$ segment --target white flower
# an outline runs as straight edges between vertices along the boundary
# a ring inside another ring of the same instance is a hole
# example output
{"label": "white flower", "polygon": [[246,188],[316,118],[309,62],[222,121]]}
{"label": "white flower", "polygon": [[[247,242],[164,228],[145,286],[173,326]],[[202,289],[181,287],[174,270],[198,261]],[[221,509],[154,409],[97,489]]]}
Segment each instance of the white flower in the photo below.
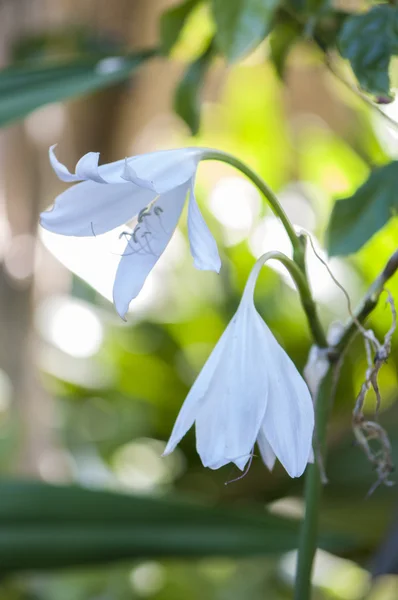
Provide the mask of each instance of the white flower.
{"label": "white flower", "polygon": [[56,197],[53,209],[41,214],[41,225],[52,232],[68,236],[94,236],[105,233],[130,221],[136,216],[135,228],[125,231],[126,246],[120,260],[115,279],[113,294],[115,306],[120,316],[124,318],[131,300],[138,295],[149,273],[165,249],[176,227],[186,199],[189,193],[188,218],[188,234],[195,267],[199,269],[219,271],[221,264],[216,243],[203,218],[194,196],[194,184],[197,166],[205,150],[198,148],[192,148],[154,152],[99,166],[99,153],[90,152],[80,159],[73,174],[57,159],[52,145],[49,152],[50,161],[58,177],[65,182],[81,181]]}
{"label": "white flower", "polygon": [[253,296],[256,279],[265,259],[261,257],[252,270],[238,309],[193,385],[181,409],[164,453],[166,455],[172,452],[181,439],[195,422],[197,449],[204,466],[216,469],[230,462],[235,463],[242,471],[251,456],[256,441],[264,463],[271,471],[277,457],[291,477],[299,477],[303,472],[307,463],[313,461],[312,442],[314,423],[313,403],[306,384],[289,357],[276,340],[254,306]]}

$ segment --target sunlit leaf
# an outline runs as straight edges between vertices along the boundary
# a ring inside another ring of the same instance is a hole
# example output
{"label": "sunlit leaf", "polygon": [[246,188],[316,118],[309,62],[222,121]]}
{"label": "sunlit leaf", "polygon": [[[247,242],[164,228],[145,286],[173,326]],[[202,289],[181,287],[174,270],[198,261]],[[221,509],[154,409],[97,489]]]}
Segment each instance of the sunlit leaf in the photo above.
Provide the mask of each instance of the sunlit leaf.
{"label": "sunlit leaf", "polygon": [[395,215],[398,209],[398,161],[394,161],[388,165],[375,169],[364,184],[350,197],[336,202],[332,212],[328,230],[328,247],[330,255],[346,255],[357,251],[380,229]]}
{"label": "sunlit leaf", "polygon": [[392,5],[383,4],[374,7],[364,14],[354,15],[346,20],[340,34],[338,43],[340,51],[343,57],[348,59],[361,86],[365,90],[375,95],[390,95],[389,67],[391,56],[398,54],[398,8]]}
{"label": "sunlit leaf", "polygon": [[0,71],[0,126],[23,117],[40,106],[93,92],[124,80],[146,60],[154,55],[153,50],[140,53],[124,56],[85,60],[76,60],[65,63],[50,64],[43,66],[15,66]]}
{"label": "sunlit leaf", "polygon": [[216,39],[218,47],[230,63],[236,61],[252,50],[264,39],[271,29],[272,22],[276,9],[279,4],[279,0],[212,0],[213,13],[217,28],[216,35]]}
{"label": "sunlit leaf", "polygon": [[160,21],[160,35],[161,47],[164,54],[168,54],[177,41],[189,15],[194,8],[198,4],[199,0],[186,0],[186,1],[171,8],[162,14]]}
{"label": "sunlit leaf", "polygon": [[[219,509],[169,499],[127,495],[100,491],[93,491],[71,486],[58,487],[38,482],[14,481],[3,481],[0,485],[0,562],[2,571],[50,568],[105,562],[136,557],[163,556],[177,556],[190,557],[213,555],[238,556],[259,555],[284,552],[295,547],[297,542],[298,523],[261,511],[256,513],[245,510]],[[326,538],[326,544],[343,548],[347,540],[337,538]]]}
{"label": "sunlit leaf", "polygon": [[177,87],[175,95],[175,111],[186,123],[194,136],[198,132],[200,123],[200,95],[203,85],[205,77],[213,56],[213,44],[211,43],[207,50],[195,61],[189,65],[185,73]]}

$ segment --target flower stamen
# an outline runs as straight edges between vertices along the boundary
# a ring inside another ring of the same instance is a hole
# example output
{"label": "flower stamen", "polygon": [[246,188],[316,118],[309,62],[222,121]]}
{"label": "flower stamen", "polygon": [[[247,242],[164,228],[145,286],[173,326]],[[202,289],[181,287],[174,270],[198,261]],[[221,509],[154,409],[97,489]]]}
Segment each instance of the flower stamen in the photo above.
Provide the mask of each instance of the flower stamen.
{"label": "flower stamen", "polygon": [[138,215],[137,219],[138,223],[143,223],[145,217],[149,217],[151,214],[151,213],[148,207],[144,207],[138,214]]}
{"label": "flower stamen", "polygon": [[[149,248],[149,252],[147,253],[154,255],[152,256],[156,256],[147,238],[149,237],[147,236],[152,236],[152,233],[149,231],[147,231],[141,235],[141,239],[144,238],[148,248]],[[145,252],[145,248],[143,246],[143,248]]]}
{"label": "flower stamen", "polygon": [[250,456],[249,461],[243,473],[237,477],[226,482],[225,481],[225,485],[229,485],[230,484],[238,481],[244,478],[248,473],[251,467],[254,455],[254,448],[253,448],[249,456]]}
{"label": "flower stamen", "polygon": [[155,206],[153,211],[157,218],[158,218],[160,226],[163,231],[166,235],[169,235],[171,233],[164,227],[163,223],[163,219],[162,221],[161,214],[165,211],[159,206]]}

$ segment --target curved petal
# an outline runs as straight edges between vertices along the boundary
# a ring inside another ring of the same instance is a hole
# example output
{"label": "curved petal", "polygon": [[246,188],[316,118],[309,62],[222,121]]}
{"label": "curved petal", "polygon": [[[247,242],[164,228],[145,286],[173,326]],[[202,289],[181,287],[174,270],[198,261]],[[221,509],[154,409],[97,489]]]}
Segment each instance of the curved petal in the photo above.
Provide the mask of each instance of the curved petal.
{"label": "curved petal", "polygon": [[124,159],[103,165],[98,166],[99,157],[99,153],[90,152],[83,156],[78,162],[76,166],[75,174],[70,173],[66,166],[59,161],[56,156],[54,150],[57,145],[57,143],[49,148],[49,156],[50,162],[55,172],[60,179],[65,182],[75,182],[85,180],[90,180],[99,183],[126,183],[122,177],[124,164]]}
{"label": "curved petal", "polygon": [[204,465],[213,469],[232,461],[243,470],[252,453],[266,409],[268,393],[268,382],[263,373],[266,358],[262,350],[261,330],[259,330],[255,317],[255,311],[250,307],[240,307],[234,317],[228,332],[227,343],[219,364],[210,382],[205,402],[199,411],[196,421],[197,450]]}
{"label": "curved petal", "polygon": [[260,429],[259,435],[257,441],[261,456],[264,463],[270,471],[272,471],[276,460],[276,456],[271,447],[265,436],[263,429]]}
{"label": "curved petal", "polygon": [[40,223],[46,229],[58,234],[78,236],[89,236],[102,234],[130,220],[154,199],[155,193],[148,190],[138,188],[132,184],[111,184],[105,185],[91,181],[84,181],[68,189],[57,197],[53,209],[41,214]]}
{"label": "curved petal", "polygon": [[99,183],[123,183],[130,182],[142,188],[147,188],[162,194],[175,188],[189,181],[195,174],[198,163],[203,155],[204,150],[200,148],[185,148],[173,150],[157,151],[98,166],[99,153],[90,152],[82,157],[77,164],[75,174],[70,173],[66,166],[59,162],[54,153],[55,144],[49,150],[50,163],[61,181],[70,182],[89,180]]}
{"label": "curved petal", "polygon": [[231,323],[223,333],[199,374],[189,392],[184,402],[180,411],[163,455],[167,455],[171,453],[193,424],[200,407],[204,403],[206,394],[210,383],[220,362],[222,356],[228,344],[229,336],[228,331],[231,326]]}
{"label": "curved petal", "polygon": [[59,179],[65,182],[73,182],[81,180],[77,175],[70,173],[66,166],[59,161],[58,160],[54,152],[54,150],[57,145],[56,143],[49,148],[49,159],[52,167]]}
{"label": "curved petal", "polygon": [[[160,194],[167,192],[189,181],[195,175],[198,163],[203,153],[203,149],[197,148],[182,148],[182,149],[158,151],[137,156],[127,159],[128,167],[132,167],[132,171],[126,169],[122,175],[130,181],[138,182],[138,180],[149,182],[152,187]],[[131,173],[132,179],[129,178]]]}
{"label": "curved petal", "polygon": [[[124,318],[132,299],[138,295],[148,275],[165,249],[176,227],[183,208],[187,192],[187,185],[183,185],[178,188],[163,194],[140,220],[133,234],[129,238],[124,252],[121,258],[116,275],[114,287],[114,301],[116,309],[120,316]],[[154,194],[149,190],[142,190],[142,192]]]}
{"label": "curved petal", "polygon": [[100,153],[96,152],[89,152],[82,157],[78,162],[75,169],[76,175],[79,180],[90,180],[99,183],[106,183],[104,179],[100,176],[99,172],[99,168],[98,164]]}
{"label": "curved petal", "polygon": [[194,194],[194,178],[191,182],[188,212],[188,231],[191,253],[194,259],[194,264],[197,269],[204,270],[212,270],[218,273],[221,267],[221,262],[216,242],[209,229],[201,213],[196,201]]}
{"label": "curved petal", "polygon": [[131,164],[129,163],[127,157],[125,160],[125,165],[123,173],[122,178],[139,186],[156,192],[153,182],[149,180],[143,179],[137,175]]}
{"label": "curved petal", "polygon": [[262,433],[269,443],[273,451],[291,477],[297,477],[302,474],[309,460],[312,450],[312,439],[314,427],[314,412],[313,403],[306,383],[287,354],[278,343],[265,323],[257,313],[258,324],[263,330],[263,338],[268,348],[267,375],[269,382],[269,393],[267,406],[263,423],[261,427]]}

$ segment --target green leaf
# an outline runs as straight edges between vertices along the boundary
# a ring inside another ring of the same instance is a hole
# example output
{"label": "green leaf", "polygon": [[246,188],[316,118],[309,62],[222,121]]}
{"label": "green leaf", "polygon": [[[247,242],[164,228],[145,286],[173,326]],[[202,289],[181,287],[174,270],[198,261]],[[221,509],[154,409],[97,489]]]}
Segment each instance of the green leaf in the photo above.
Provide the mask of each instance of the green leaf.
{"label": "green leaf", "polygon": [[[250,512],[244,509],[220,509],[168,499],[126,495],[102,491],[94,491],[72,486],[55,486],[33,481],[3,481],[0,485],[0,569],[4,572],[32,569],[47,569],[86,564],[93,564],[136,557],[163,556],[197,557],[210,555],[243,556],[280,553],[294,548],[297,543],[298,522],[293,521],[263,512]],[[348,541],[340,537],[338,541],[332,535],[326,546],[343,549]]]}
{"label": "green leaf", "polygon": [[174,103],[175,112],[184,120],[194,136],[198,133],[200,122],[200,94],[203,87],[204,79],[211,62],[214,51],[213,43],[210,43],[209,47],[197,60],[190,64],[176,89]]}
{"label": "green leaf", "polygon": [[190,13],[196,6],[200,0],[186,0],[186,1],[170,9],[163,13],[160,19],[160,40],[162,51],[165,55],[169,54],[172,48],[176,43]]}
{"label": "green leaf", "polygon": [[300,30],[296,24],[289,22],[276,25],[270,36],[270,57],[273,63],[277,73],[280,78],[283,79],[285,71],[286,61],[290,51],[299,38],[300,34]]}
{"label": "green leaf", "polygon": [[398,161],[393,161],[388,165],[375,169],[364,184],[351,197],[337,201],[333,209],[328,229],[328,246],[330,255],[346,255],[357,251],[380,229],[381,229],[398,210]]}
{"label": "green leaf", "polygon": [[217,29],[216,34],[217,45],[229,62],[233,62],[238,60],[252,50],[266,37],[270,30],[275,12],[279,4],[279,0],[212,0],[213,13]]}
{"label": "green leaf", "polygon": [[350,61],[353,70],[362,88],[369,93],[376,95],[390,95],[389,65],[392,56],[398,54],[398,8],[387,4],[376,6],[364,14],[352,16],[345,21],[339,37],[338,44],[341,55]]}
{"label": "green leaf", "polygon": [[42,66],[15,66],[0,71],[0,126],[24,117],[33,110],[48,103],[55,102],[93,92],[124,80],[147,59],[154,55],[153,50],[131,55],[85,60],[75,60],[67,63],[53,64]]}
{"label": "green leaf", "polygon": [[335,50],[338,38],[346,19],[352,16],[351,14],[341,11],[332,10],[323,8],[321,13],[318,15],[314,24],[314,40],[319,47],[325,52],[330,49]]}

